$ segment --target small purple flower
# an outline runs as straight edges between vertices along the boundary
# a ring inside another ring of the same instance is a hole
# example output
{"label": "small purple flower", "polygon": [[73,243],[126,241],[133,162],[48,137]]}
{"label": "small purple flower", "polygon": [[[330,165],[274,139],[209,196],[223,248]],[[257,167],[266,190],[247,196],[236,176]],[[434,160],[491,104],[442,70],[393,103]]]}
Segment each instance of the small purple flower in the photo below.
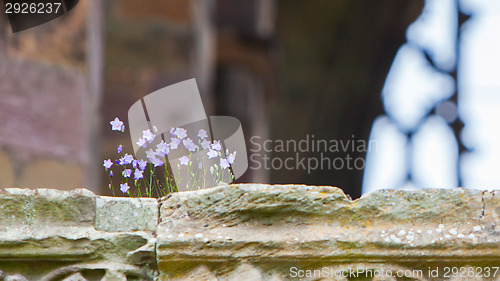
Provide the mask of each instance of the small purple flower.
{"label": "small purple flower", "polygon": [[113,175],[113,171],[110,171],[110,177],[113,177],[114,173]]}
{"label": "small purple flower", "polygon": [[110,167],[114,164],[113,163],[109,158],[108,160],[104,160],[103,167],[104,165],[105,169],[107,169],[112,168]]}
{"label": "small purple flower", "polygon": [[233,164],[235,160],[236,151],[228,155],[227,159],[229,163],[229,164]]}
{"label": "small purple flower", "polygon": [[129,183],[123,183],[125,184],[120,184],[120,190],[122,193],[126,193],[130,188],[128,184]]}
{"label": "small purple flower", "polygon": [[209,149],[210,147],[211,142],[209,140],[205,139],[201,142],[202,149],[203,147],[204,151],[205,149]]}
{"label": "small purple flower", "polygon": [[170,148],[174,150],[178,148],[181,143],[181,140],[176,138],[171,138],[171,143],[169,144]]}
{"label": "small purple flower", "polygon": [[147,144],[145,139],[143,138],[139,138],[139,141],[135,143],[137,144],[137,145],[141,147],[146,148]]}
{"label": "small purple flower", "polygon": [[150,143],[154,140],[155,136],[150,130],[150,129],[143,131],[143,139],[149,143]]}
{"label": "small purple flower", "polygon": [[125,166],[125,158],[122,156],[119,160],[119,165],[123,166],[124,164]]}
{"label": "small purple flower", "polygon": [[134,174],[134,179],[137,180],[142,179],[143,177],[143,171],[139,170],[140,169],[135,169]]}
{"label": "small purple flower", "polygon": [[207,133],[204,129],[200,129],[198,135],[198,136],[200,139],[204,139],[208,137]]}
{"label": "small purple flower", "polygon": [[122,171],[122,175],[127,178],[131,176],[132,173],[132,169],[125,169]]}
{"label": "small purple flower", "polygon": [[154,164],[154,167],[162,166],[164,164],[163,161],[155,157],[154,158],[150,158],[151,163]]}
{"label": "small purple flower", "polygon": [[183,139],[183,143],[186,148],[187,149],[192,152],[193,152],[199,147],[192,142],[194,141],[189,138],[188,138],[184,140]]}
{"label": "small purple flower", "polygon": [[174,133],[176,137],[177,136],[180,139],[182,139],[186,137],[187,135],[187,130],[186,130],[182,128],[176,128]]}
{"label": "small purple flower", "polygon": [[215,150],[220,151],[222,148],[220,141],[218,141],[214,140],[212,145],[211,146],[213,150]]}
{"label": "small purple flower", "polygon": [[228,160],[223,158],[221,158],[220,161],[220,166],[224,169],[230,168],[228,167],[230,166]]}
{"label": "small purple flower", "polygon": [[218,156],[218,153],[214,150],[210,149],[208,153],[207,154],[209,157],[209,159],[213,158]]}
{"label": "small purple flower", "polygon": [[160,157],[163,157],[169,153],[169,148],[167,144],[162,140],[157,146],[156,154]]}
{"label": "small purple flower", "polygon": [[124,158],[124,163],[126,164],[130,164],[132,163],[134,159],[132,155],[128,154],[125,154],[123,158]]}
{"label": "small purple flower", "polygon": [[169,132],[171,135],[175,137],[175,133],[173,132],[175,132],[175,128],[171,128]]}
{"label": "small purple flower", "polygon": [[144,170],[145,170],[147,163],[148,162],[142,159],[138,162],[139,168],[139,169]]}
{"label": "small purple flower", "polygon": [[121,162],[119,160],[115,160],[115,162],[116,164],[121,165],[123,165],[119,163]]}
{"label": "small purple flower", "polygon": [[146,154],[147,158],[151,160],[152,158],[156,158],[156,154],[155,151],[151,150],[153,149],[148,149],[150,150],[146,151]]}
{"label": "small purple flower", "polygon": [[180,158],[179,159],[181,165],[186,165],[186,167],[189,163],[189,158],[185,156],[183,156]]}
{"label": "small purple flower", "polygon": [[122,131],[123,133],[124,129],[124,126],[122,121],[120,121],[118,117],[115,117],[115,119],[109,123],[112,125],[112,130],[115,131]]}
{"label": "small purple flower", "polygon": [[138,162],[139,161],[134,159],[132,162],[133,169],[134,168],[136,168],[138,163]]}
{"label": "small purple flower", "polygon": [[122,144],[121,146],[120,144],[117,149],[117,152],[118,154],[122,152],[123,148]]}

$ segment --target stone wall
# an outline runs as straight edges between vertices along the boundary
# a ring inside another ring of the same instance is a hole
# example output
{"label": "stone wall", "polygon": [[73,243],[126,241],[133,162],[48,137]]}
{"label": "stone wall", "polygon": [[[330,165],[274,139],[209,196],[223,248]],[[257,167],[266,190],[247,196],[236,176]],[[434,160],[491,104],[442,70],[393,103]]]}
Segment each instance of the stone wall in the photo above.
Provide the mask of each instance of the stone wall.
{"label": "stone wall", "polygon": [[245,184],[222,186],[196,191],[176,193],[161,199],[118,198],[97,196],[87,190],[63,191],[44,189],[0,189],[0,280],[66,280],[347,280],[500,280],[500,236],[496,229],[500,217],[500,201],[497,190],[491,192],[462,189],[432,189],[411,191],[383,190],[352,201],[338,188],[323,186]]}

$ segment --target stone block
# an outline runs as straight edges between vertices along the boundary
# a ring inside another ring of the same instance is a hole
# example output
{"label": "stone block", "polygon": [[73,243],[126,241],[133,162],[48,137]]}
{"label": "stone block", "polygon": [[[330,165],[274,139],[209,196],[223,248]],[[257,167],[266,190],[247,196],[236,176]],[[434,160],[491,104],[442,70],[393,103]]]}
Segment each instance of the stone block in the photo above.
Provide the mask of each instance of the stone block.
{"label": "stone block", "polygon": [[0,209],[2,219],[1,226],[14,226],[20,229],[23,227],[41,228],[51,226],[63,226],[67,227],[76,226],[90,226],[94,224],[95,218],[95,195],[87,190],[83,189],[79,189],[71,192],[66,192],[54,189],[35,189],[37,190],[11,188],[0,189]]}
{"label": "stone block", "polygon": [[96,229],[98,230],[114,232],[131,231],[147,231],[155,233],[156,231],[158,220],[158,203],[156,199],[148,198],[131,198],[109,197],[99,196],[96,200],[97,207],[96,212]]}
{"label": "stone block", "polygon": [[[0,190],[0,280],[52,281],[71,280],[153,280],[156,266],[155,255],[155,230],[158,217],[157,201],[153,199],[140,199],[100,198],[88,190],[80,189],[68,192],[51,189],[26,189],[9,188]],[[123,216],[118,224],[113,220],[119,207],[126,214],[133,214],[135,208],[137,215]],[[101,216],[112,216],[107,220]],[[113,204],[115,200],[120,203]],[[107,221],[109,225],[103,226]]]}
{"label": "stone block", "polygon": [[[241,272],[247,272],[259,280],[282,278],[286,280],[299,280],[291,278],[290,267],[305,270],[320,270],[324,267],[340,272],[355,268],[362,268],[366,271],[380,269],[397,271],[415,270],[424,272],[429,267],[437,264],[443,268],[455,265],[492,267],[500,261],[500,238],[496,233],[500,205],[495,192],[464,189],[430,189],[409,191],[399,190],[380,190],[356,200],[349,200],[339,188],[323,186],[238,184],[190,192],[175,193],[161,201],[157,243],[157,256],[160,273],[167,277],[186,274],[196,264],[210,267],[219,280],[229,280]],[[324,280],[319,277],[301,280]],[[424,276],[415,280],[426,280]]]}

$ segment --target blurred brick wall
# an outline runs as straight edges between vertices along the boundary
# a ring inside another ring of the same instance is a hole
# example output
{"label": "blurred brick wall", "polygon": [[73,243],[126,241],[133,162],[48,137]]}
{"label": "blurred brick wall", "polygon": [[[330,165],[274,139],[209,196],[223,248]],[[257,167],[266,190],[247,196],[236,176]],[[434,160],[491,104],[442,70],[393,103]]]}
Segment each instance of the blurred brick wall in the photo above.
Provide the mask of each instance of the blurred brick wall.
{"label": "blurred brick wall", "polygon": [[[117,116],[126,122],[128,108],[137,100],[155,90],[186,79],[196,78],[207,114],[211,115],[225,113],[237,117],[248,126],[255,127],[247,130],[249,135],[259,133],[255,128],[265,126],[264,122],[255,121],[256,116],[264,121],[264,117],[253,109],[261,109],[265,101],[262,97],[257,105],[239,110],[234,101],[251,99],[255,91],[247,91],[247,84],[261,84],[260,77],[255,78],[252,72],[269,73],[266,50],[258,46],[248,47],[240,38],[240,32],[231,28],[235,23],[225,21],[225,25],[217,26],[214,20],[216,1],[202,0],[150,0],[147,5],[133,0],[80,1],[70,14],[38,27],[13,35],[5,20],[0,21],[0,186],[40,187],[44,186],[71,189],[77,186],[83,186],[106,195],[108,179],[102,167],[102,159],[116,158],[116,146],[123,143],[125,151],[132,151],[128,132],[118,135],[111,131],[108,122]],[[218,64],[244,74],[246,82],[235,88],[228,84],[236,78],[230,76],[216,77]],[[99,28],[102,24],[103,46],[102,63],[99,45]],[[223,87],[227,92],[214,86],[216,79],[224,79]],[[91,5],[102,7],[102,19]],[[101,77],[103,96],[100,100]],[[223,106],[235,110],[222,110]]]}
{"label": "blurred brick wall", "polygon": [[[268,26],[275,20],[272,15],[273,0],[251,0],[239,1],[236,5],[234,1],[206,0],[150,0],[147,5],[134,0],[106,0],[106,20],[104,33],[105,43],[104,92],[102,114],[104,120],[112,120],[117,116],[126,122],[128,107],[144,96],[161,88],[187,79],[196,78],[207,115],[227,115],[236,117],[242,122],[247,139],[253,135],[258,135],[266,140],[269,130],[265,104],[270,90],[271,67],[268,40],[272,35],[272,27]],[[131,143],[128,133],[120,134],[111,131],[107,122],[101,125],[103,134],[102,149],[104,158],[116,158],[116,147],[121,143],[126,151],[132,151]],[[248,170],[244,177],[239,179],[244,182],[268,182],[268,171],[254,171]],[[108,176],[102,168],[102,182],[109,182]],[[115,173],[114,184],[120,176]]]}
{"label": "blurred brick wall", "polygon": [[[102,136],[101,147],[103,159],[117,159],[116,148],[121,143],[125,152],[132,153],[132,147],[127,122],[128,110],[132,104],[146,95],[164,87],[187,79],[196,78],[207,114],[212,112],[211,81],[215,70],[214,63],[215,41],[210,5],[212,1],[202,0],[150,0],[146,5],[142,2],[134,0],[106,0],[105,5],[105,19],[104,38],[105,42],[104,59],[104,94],[101,112],[104,122],[100,126]],[[111,131],[108,121],[118,117],[125,122],[127,130],[121,134]],[[109,182],[108,175],[101,169],[103,193],[110,194],[106,187]],[[120,175],[116,172],[113,181],[118,183]]]}
{"label": "blurred brick wall", "polygon": [[89,29],[95,28],[89,23],[88,10],[96,6],[96,1],[81,1],[69,14],[37,27],[13,34],[5,18],[0,19],[0,187],[18,186],[23,187],[45,187],[71,189],[82,186],[91,189],[94,184],[91,165],[97,150],[92,148],[91,141],[94,137],[92,122],[94,109],[98,104],[98,87],[96,87],[96,78],[92,79],[90,74],[98,66],[88,62],[94,51],[89,46]]}

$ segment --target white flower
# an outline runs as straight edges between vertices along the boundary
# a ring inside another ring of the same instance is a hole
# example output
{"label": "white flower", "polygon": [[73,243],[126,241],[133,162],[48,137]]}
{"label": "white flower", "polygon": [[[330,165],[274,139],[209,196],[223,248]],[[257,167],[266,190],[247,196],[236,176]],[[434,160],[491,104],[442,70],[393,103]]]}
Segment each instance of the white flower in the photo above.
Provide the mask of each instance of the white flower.
{"label": "white flower", "polygon": [[176,138],[171,138],[171,143],[169,144],[170,148],[175,150],[176,149],[178,148],[181,143],[181,140]]}
{"label": "white flower", "polygon": [[229,164],[228,160],[223,158],[220,159],[220,164],[221,168],[225,169],[229,168],[230,165]]}
{"label": "white flower", "polygon": [[209,152],[207,152],[208,157],[209,155],[209,159],[213,158],[218,156],[218,154],[215,150],[211,150],[210,148]]}
{"label": "white flower", "polygon": [[150,130],[150,129],[143,131],[143,136],[144,140],[145,140],[149,143],[150,143],[154,140],[155,136]]}
{"label": "white flower", "polygon": [[214,144],[211,144],[212,149],[215,150],[220,151],[222,148],[220,141],[218,141],[214,140],[213,143]]}
{"label": "white flower", "polygon": [[200,143],[203,149],[209,149],[210,147],[211,142],[209,140],[205,139]]}
{"label": "white flower", "polygon": [[137,145],[141,147],[146,148],[147,144],[146,145],[146,140],[143,138],[139,138],[139,141],[135,143],[137,144]]}
{"label": "white flower", "polygon": [[112,126],[112,130],[115,131],[124,131],[124,126],[122,120],[121,122],[117,116],[113,121],[110,122],[110,123]]}
{"label": "white flower", "polygon": [[198,135],[198,136],[200,139],[204,139],[208,137],[207,133],[204,129],[200,129]]}
{"label": "white flower", "polygon": [[181,128],[176,128],[174,134],[176,136],[181,139],[185,138],[187,135],[187,131],[185,129]]}
{"label": "white flower", "polygon": [[187,149],[192,152],[193,152],[199,147],[192,142],[194,141],[189,138],[188,138],[184,140],[183,139],[183,143],[186,148]]}
{"label": "white flower", "polygon": [[185,156],[183,156],[180,158],[179,159],[181,165],[186,165],[186,167],[189,163],[189,158]]}

